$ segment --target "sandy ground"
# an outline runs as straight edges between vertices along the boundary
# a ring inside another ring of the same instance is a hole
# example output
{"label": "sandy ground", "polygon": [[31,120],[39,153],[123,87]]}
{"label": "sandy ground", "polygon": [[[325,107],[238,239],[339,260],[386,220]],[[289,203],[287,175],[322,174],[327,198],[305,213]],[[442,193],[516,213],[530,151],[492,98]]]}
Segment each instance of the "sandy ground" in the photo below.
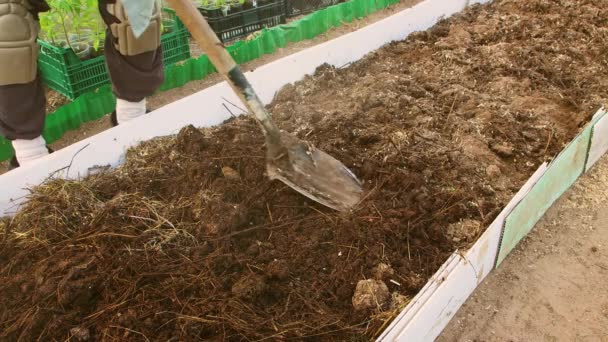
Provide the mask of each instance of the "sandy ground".
{"label": "sandy ground", "polygon": [[608,341],[608,218],[608,157],[604,157],[590,172],[582,177],[548,212],[529,235],[485,281],[468,300],[450,323],[438,341]]}

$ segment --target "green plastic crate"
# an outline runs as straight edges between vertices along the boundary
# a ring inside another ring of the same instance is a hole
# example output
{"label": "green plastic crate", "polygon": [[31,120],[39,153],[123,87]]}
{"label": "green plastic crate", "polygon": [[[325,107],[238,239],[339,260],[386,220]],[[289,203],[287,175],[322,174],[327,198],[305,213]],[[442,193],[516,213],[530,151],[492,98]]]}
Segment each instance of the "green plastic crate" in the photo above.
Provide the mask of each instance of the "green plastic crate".
{"label": "green plastic crate", "polygon": [[[40,53],[38,59],[39,70],[42,80],[47,86],[72,100],[88,92],[93,91],[110,82],[103,55],[83,61],[79,59],[70,48],[60,48],[39,39]],[[189,33],[183,24],[171,9],[163,9],[169,16],[170,25],[174,29],[170,32],[162,35],[161,42],[163,53],[163,60],[165,67],[190,58],[189,39]],[[164,18],[164,24],[168,23]]]}
{"label": "green plastic crate", "polygon": [[285,4],[285,0],[275,0],[258,7],[243,10],[223,16],[220,10],[209,10],[202,7],[198,7],[199,12],[205,17],[208,23],[221,41],[225,43],[244,37],[256,31],[286,23]]}

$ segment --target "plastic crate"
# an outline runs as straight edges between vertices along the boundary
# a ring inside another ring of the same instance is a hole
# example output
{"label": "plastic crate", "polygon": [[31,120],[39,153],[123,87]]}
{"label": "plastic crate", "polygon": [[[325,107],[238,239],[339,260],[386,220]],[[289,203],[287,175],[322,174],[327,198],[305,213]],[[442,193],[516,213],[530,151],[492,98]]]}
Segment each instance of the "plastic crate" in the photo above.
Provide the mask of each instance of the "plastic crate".
{"label": "plastic crate", "polygon": [[321,9],[346,1],[344,0],[285,0],[286,14],[287,17],[292,17],[307,14],[315,11]]}
{"label": "plastic crate", "polygon": [[[110,82],[106,66],[105,59],[103,55],[86,60],[80,60],[70,48],[60,48],[39,39],[40,53],[38,59],[39,70],[42,80],[47,86],[72,100],[83,94],[97,89]],[[161,42],[163,53],[163,61],[165,66],[190,58],[189,35],[184,25],[171,9],[162,9],[169,17],[162,20],[166,23],[172,22],[173,31],[162,35]]]}
{"label": "plastic crate", "polygon": [[228,42],[243,37],[267,27],[277,26],[286,22],[285,8],[285,4],[284,0],[278,0],[271,3],[224,16],[211,16],[208,10],[201,8],[199,10],[222,42]]}

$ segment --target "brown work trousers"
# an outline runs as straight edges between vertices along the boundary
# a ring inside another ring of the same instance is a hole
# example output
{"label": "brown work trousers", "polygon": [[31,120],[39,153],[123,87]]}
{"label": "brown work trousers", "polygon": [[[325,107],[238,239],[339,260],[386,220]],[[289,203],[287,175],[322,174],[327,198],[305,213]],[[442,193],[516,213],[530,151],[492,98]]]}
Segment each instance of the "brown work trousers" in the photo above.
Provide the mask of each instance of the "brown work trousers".
{"label": "brown work trousers", "polygon": [[[131,102],[138,102],[151,95],[158,89],[164,80],[164,73],[162,59],[162,48],[160,47],[155,51],[148,52],[132,56],[123,56],[116,50],[112,36],[108,29],[105,42],[105,52],[107,67],[112,84],[113,93],[118,98]],[[26,84],[20,84],[0,86],[0,135],[10,140],[21,139],[32,139],[40,136],[43,130],[46,113],[46,100],[40,77],[34,81]]]}

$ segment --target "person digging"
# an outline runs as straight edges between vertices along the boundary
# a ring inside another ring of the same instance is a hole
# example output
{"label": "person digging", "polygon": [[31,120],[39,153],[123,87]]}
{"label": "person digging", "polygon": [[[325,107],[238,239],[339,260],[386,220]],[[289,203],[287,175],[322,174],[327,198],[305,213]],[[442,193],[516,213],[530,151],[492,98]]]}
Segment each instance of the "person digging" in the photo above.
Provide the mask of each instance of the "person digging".
{"label": "person digging", "polygon": [[[46,99],[40,76],[37,69],[38,45],[36,40],[39,32],[39,13],[50,11],[50,7],[45,0],[0,0],[0,134],[11,142],[16,154],[10,161],[9,170],[28,164],[52,152],[42,135],[46,113]],[[146,98],[152,95],[160,86],[164,80],[161,43],[161,6],[158,1],[144,2],[125,0],[98,0],[99,13],[107,28],[104,50],[113,92],[117,99],[116,107],[111,116],[112,127],[146,114]],[[144,20],[148,21],[144,30],[133,29],[127,13],[132,13],[133,5],[149,7],[135,9],[149,14]],[[130,8],[126,10],[125,1]]]}

